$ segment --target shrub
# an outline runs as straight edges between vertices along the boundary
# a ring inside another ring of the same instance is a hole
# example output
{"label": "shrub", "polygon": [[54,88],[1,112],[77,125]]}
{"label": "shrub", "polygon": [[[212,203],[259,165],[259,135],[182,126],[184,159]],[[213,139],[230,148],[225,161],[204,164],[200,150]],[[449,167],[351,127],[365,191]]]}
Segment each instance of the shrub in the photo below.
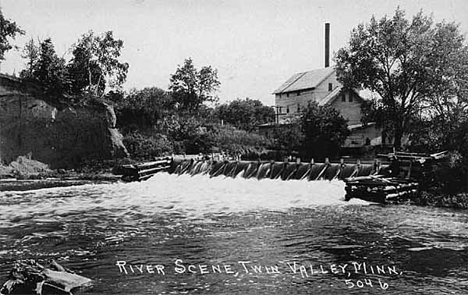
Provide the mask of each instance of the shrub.
{"label": "shrub", "polygon": [[123,140],[124,144],[129,152],[131,157],[135,159],[151,159],[155,157],[163,156],[169,154],[173,153],[173,148],[172,143],[168,140],[166,136],[158,134],[149,136],[141,134],[137,132],[133,132],[126,135]]}
{"label": "shrub", "polygon": [[238,130],[232,127],[228,126],[219,126],[211,131],[208,136],[213,146],[225,152],[233,154],[239,154],[264,153],[267,147],[271,144],[268,139],[258,134],[249,132],[242,130]]}

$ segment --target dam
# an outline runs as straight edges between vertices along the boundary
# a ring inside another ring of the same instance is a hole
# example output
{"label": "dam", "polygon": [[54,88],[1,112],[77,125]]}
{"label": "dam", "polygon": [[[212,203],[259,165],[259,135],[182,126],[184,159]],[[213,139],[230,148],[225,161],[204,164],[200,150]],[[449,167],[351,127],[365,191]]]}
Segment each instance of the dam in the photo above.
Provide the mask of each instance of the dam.
{"label": "dam", "polygon": [[380,167],[372,164],[350,164],[314,163],[274,162],[272,161],[263,162],[259,161],[220,161],[200,160],[196,161],[192,160],[183,160],[174,162],[170,173],[181,174],[187,173],[192,175],[199,174],[206,174],[212,177],[223,176],[235,178],[239,177],[248,179],[255,178],[259,180],[264,179],[299,180],[324,180],[343,179],[351,177],[366,176],[379,172]]}
{"label": "dam", "polygon": [[184,174],[194,175],[199,174],[215,177],[221,176],[233,178],[243,178],[248,179],[252,178],[260,180],[264,179],[283,180],[305,180],[309,181],[322,180],[332,180],[337,179],[341,180],[352,177],[368,176],[385,172],[388,166],[382,165],[377,161],[371,164],[362,164],[359,160],[355,164],[343,163],[331,163],[327,160],[323,163],[315,163],[312,159],[311,163],[291,162],[259,161],[214,161],[210,159],[182,159],[166,158],[151,162],[133,165],[123,165],[120,172],[126,181],[146,180],[156,173],[166,171],[170,173],[179,175]]}

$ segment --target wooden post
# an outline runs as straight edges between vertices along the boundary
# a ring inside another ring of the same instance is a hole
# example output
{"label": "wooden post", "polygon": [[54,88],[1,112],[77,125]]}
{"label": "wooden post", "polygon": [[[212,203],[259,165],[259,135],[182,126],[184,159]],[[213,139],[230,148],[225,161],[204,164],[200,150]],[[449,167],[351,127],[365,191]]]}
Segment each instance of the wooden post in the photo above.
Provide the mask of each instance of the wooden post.
{"label": "wooden post", "polygon": [[410,159],[409,168],[408,174],[406,178],[409,179],[410,178],[413,164],[413,161],[411,160]]}

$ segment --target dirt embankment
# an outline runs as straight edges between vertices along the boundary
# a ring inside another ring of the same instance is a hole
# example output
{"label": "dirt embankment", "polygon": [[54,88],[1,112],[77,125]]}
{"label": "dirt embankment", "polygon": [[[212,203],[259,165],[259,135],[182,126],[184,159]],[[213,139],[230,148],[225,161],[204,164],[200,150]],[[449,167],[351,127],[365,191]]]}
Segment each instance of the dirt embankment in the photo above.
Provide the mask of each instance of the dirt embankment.
{"label": "dirt embankment", "polygon": [[32,155],[33,159],[46,163],[52,168],[72,168],[86,160],[101,159],[113,159],[127,156],[128,154],[122,142],[122,136],[116,128],[116,117],[112,106],[104,101],[92,100],[79,106],[57,106],[47,101],[35,87],[20,80],[0,74],[0,163],[8,164],[23,155]]}

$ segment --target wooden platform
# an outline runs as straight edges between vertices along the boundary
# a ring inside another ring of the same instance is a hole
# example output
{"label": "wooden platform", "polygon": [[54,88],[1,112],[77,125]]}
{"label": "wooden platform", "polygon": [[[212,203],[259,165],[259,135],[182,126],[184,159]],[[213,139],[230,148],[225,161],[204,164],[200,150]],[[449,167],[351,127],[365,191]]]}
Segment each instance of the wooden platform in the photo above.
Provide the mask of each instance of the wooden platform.
{"label": "wooden platform", "polygon": [[419,188],[419,182],[424,179],[425,175],[436,165],[447,159],[448,152],[443,152],[431,154],[396,152],[376,155],[383,162],[388,161],[389,167],[382,171],[381,175],[374,175],[363,177],[354,177],[345,179],[346,187],[346,193],[345,200],[349,200],[352,198],[357,198],[372,202],[385,203],[397,203],[406,201],[417,196]]}
{"label": "wooden platform", "polygon": [[352,198],[357,198],[372,202],[383,203],[398,203],[412,198],[416,196],[418,192],[418,183],[413,180],[395,178],[391,178],[380,176],[370,176],[366,177],[360,177],[345,179],[346,187],[346,193],[345,200],[349,200]]}

